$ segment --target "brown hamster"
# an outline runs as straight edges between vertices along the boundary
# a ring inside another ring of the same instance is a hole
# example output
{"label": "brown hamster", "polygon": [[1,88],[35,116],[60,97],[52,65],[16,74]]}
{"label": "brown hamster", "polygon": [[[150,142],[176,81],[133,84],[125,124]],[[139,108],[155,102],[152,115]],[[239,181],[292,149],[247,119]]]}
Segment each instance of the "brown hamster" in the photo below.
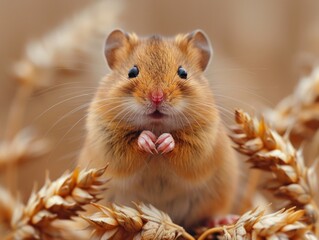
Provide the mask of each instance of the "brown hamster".
{"label": "brown hamster", "polygon": [[87,123],[87,136],[80,158],[80,165],[84,167],[102,167],[109,163],[106,174],[112,178],[107,191],[106,200],[130,206],[131,201],[149,203],[169,214],[173,221],[186,227],[191,226],[206,218],[226,213],[230,208],[237,180],[237,164],[234,153],[219,116],[209,84],[203,73],[209,63],[212,52],[209,40],[203,32],[198,30],[188,34],[180,34],[173,38],[166,38],[159,36],[140,38],[133,34],[128,34],[115,29],[107,38],[105,46],[105,56],[108,64],[112,71],[102,81],[89,109]]}

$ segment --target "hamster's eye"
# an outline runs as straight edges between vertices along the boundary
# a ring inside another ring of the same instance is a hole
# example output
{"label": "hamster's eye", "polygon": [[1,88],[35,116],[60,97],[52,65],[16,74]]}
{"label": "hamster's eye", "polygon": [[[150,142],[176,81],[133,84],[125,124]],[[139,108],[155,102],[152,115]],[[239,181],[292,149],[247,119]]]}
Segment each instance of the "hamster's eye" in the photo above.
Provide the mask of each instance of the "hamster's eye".
{"label": "hamster's eye", "polygon": [[178,72],[179,77],[183,79],[187,79],[187,73],[185,69],[180,66],[178,69],[177,74]]}
{"label": "hamster's eye", "polygon": [[128,75],[129,78],[133,78],[137,77],[139,73],[139,68],[138,70],[137,66],[134,66],[129,70]]}

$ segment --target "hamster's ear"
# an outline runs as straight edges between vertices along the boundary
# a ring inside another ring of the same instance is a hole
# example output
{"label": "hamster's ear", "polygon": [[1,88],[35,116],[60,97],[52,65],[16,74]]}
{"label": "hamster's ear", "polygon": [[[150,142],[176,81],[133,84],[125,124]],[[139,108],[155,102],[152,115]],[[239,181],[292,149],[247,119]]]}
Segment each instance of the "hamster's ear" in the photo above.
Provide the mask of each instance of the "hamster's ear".
{"label": "hamster's ear", "polygon": [[196,30],[186,35],[184,39],[186,40],[187,44],[187,53],[193,56],[192,51],[196,51],[199,56],[198,63],[202,71],[204,71],[209,63],[212,53],[212,48],[209,40],[206,34],[201,30]]}
{"label": "hamster's ear", "polygon": [[122,31],[123,30],[116,29],[111,32],[107,38],[105,44],[104,52],[106,60],[108,64],[111,69],[115,69],[114,68],[118,62],[125,59],[129,53],[130,50],[133,45],[132,43],[137,40],[137,38],[135,34],[130,35]]}

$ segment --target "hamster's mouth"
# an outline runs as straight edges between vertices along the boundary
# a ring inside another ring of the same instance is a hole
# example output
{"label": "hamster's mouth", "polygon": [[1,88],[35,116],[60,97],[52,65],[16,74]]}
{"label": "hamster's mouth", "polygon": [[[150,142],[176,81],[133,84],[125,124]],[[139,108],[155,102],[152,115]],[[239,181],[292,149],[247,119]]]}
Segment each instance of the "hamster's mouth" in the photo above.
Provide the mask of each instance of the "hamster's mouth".
{"label": "hamster's mouth", "polygon": [[150,117],[154,119],[161,119],[165,117],[165,114],[164,114],[157,110],[156,109],[153,113],[149,114]]}

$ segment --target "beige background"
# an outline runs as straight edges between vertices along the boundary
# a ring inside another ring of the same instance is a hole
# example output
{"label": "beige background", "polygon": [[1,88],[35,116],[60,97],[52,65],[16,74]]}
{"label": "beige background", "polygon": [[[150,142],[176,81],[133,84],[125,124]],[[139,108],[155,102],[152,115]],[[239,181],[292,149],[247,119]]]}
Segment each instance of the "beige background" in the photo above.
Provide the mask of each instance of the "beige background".
{"label": "beige background", "polygon": [[[123,8],[119,16],[106,26],[105,37],[111,28],[120,28],[143,35],[157,33],[169,35],[201,28],[209,35],[214,49],[214,57],[207,74],[212,83],[218,103],[224,108],[223,115],[226,121],[230,121],[234,107],[242,107],[248,111],[260,113],[263,108],[274,106],[278,101],[291,92],[300,77],[316,59],[319,53],[319,1],[274,1],[239,1],[177,0],[173,1],[165,0],[119,1]],[[69,78],[58,79],[54,86],[47,90],[38,92],[32,98],[29,104],[25,124],[35,126],[42,137],[48,137],[53,143],[53,149],[47,157],[42,160],[22,165],[19,169],[19,187],[24,194],[28,194],[34,181],[42,183],[44,179],[44,170],[48,169],[52,178],[58,177],[65,169],[74,167],[76,155],[81,146],[84,134],[83,127],[84,121],[80,121],[74,128],[73,126],[85,113],[85,108],[72,114],[66,115],[80,105],[88,103],[100,78],[108,69],[104,63],[102,51],[103,39],[98,39],[96,48],[93,52],[95,61],[85,62],[94,72],[71,69],[78,74]],[[16,85],[10,77],[12,64],[23,55],[24,47],[29,41],[37,39],[56,28],[82,10],[97,1],[71,0],[66,1],[58,0],[52,1],[34,0],[24,1],[0,0],[0,28],[1,32],[0,47],[0,122],[3,127]],[[56,106],[59,102],[85,93],[85,95]],[[109,8],[104,10],[106,15],[110,12],[115,1],[109,1]],[[69,81],[70,85],[59,85]],[[3,133],[4,127],[0,131]]]}

